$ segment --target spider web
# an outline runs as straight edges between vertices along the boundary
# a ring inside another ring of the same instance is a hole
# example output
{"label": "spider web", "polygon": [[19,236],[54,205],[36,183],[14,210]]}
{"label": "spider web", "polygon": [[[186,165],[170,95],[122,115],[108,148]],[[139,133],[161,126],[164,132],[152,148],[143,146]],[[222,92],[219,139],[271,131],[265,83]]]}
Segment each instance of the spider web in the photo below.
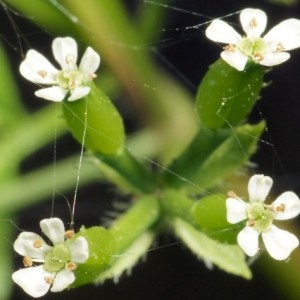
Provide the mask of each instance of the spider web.
{"label": "spider web", "polygon": [[[168,25],[163,25],[157,29],[159,32],[158,37],[146,44],[140,45],[126,45],[110,39],[109,42],[114,43],[118,47],[127,47],[137,51],[145,50],[153,52],[162,65],[180,79],[183,83],[191,92],[195,92],[200,81],[210,63],[217,59],[222,46],[220,45],[214,45],[204,37],[204,32],[206,27],[213,18],[220,16],[210,14],[206,15],[197,12],[197,8],[188,9],[159,2],[144,0],[134,4],[132,10],[133,14],[137,5],[141,5],[159,6],[168,11],[168,14],[171,20]],[[24,32],[23,27],[19,26],[19,18],[27,19],[13,10],[9,9],[3,4],[2,10],[8,18],[13,32],[12,39],[7,37],[5,32],[0,34],[1,39],[7,48],[16,52],[20,57],[24,57],[26,50],[30,48],[34,48],[44,54],[43,49],[36,47],[32,47],[31,39],[41,35],[46,36],[46,40],[50,41],[53,37],[45,30]],[[288,171],[278,152],[277,147],[273,141],[273,137],[277,134],[275,130],[272,133],[268,124],[263,138],[259,140],[261,151],[255,155],[253,161],[257,160],[258,167],[250,165],[250,172],[255,173],[260,172],[264,168],[267,170],[266,175],[272,176],[278,172],[286,178]],[[76,180],[74,190],[74,202],[66,200],[71,211],[71,225],[74,220],[74,216],[80,208],[76,206],[76,198],[81,208],[84,202],[78,194],[80,179],[80,172],[84,158],[84,153],[83,149],[77,146],[76,148],[80,156],[80,160],[75,164],[74,171],[76,174]],[[51,147],[51,153],[48,157],[48,161],[52,161],[54,167],[53,188],[53,197],[51,207],[51,215],[54,215],[54,208],[57,204],[57,200],[54,201],[59,193],[56,189],[55,174],[56,165],[60,152],[64,152],[55,132],[55,124],[53,131],[54,139],[54,143]],[[200,191],[204,190],[200,186],[179,174],[173,172],[159,162],[146,155],[141,154],[132,148],[128,148],[129,151],[140,159],[145,160],[157,168],[167,172],[191,185],[198,187]],[[209,44],[210,50],[213,54],[210,62],[203,56],[205,64],[196,65],[195,59],[196,55],[190,52],[196,52],[205,48],[204,44]],[[249,119],[252,121],[267,117],[269,113],[265,113],[268,108],[265,103],[259,101]],[[78,23],[78,18],[72,14],[62,5],[58,1],[49,1],[60,10],[73,22]],[[236,10],[234,13],[222,14],[222,18],[228,22],[233,22],[234,27],[238,28],[237,17],[240,11]],[[164,248],[172,247],[179,243],[167,243],[163,246],[154,247],[148,251],[160,250]],[[134,124],[136,122],[130,112],[125,111],[127,119]],[[269,166],[264,163],[265,158],[260,153],[267,149],[266,153],[270,154],[267,160]],[[188,17],[188,21],[182,18],[176,19],[177,14],[183,14]],[[116,204],[123,205],[118,196],[112,196],[117,199]],[[182,62],[178,64],[178,56],[182,56],[184,52]],[[108,221],[117,216],[107,214]],[[181,47],[183,49],[181,53],[174,50]],[[228,126],[234,131],[233,126],[227,121]],[[245,153],[237,137],[241,151]],[[63,198],[68,199],[70,197],[62,195]],[[48,42],[46,47],[50,46],[51,42]],[[27,94],[33,94],[32,90]],[[25,97],[31,99],[35,97]],[[146,83],[140,83],[142,86]],[[32,104],[29,104],[30,110]],[[55,114],[57,118],[57,110]],[[43,218],[39,215],[39,219]],[[155,86],[150,88],[155,89]]]}

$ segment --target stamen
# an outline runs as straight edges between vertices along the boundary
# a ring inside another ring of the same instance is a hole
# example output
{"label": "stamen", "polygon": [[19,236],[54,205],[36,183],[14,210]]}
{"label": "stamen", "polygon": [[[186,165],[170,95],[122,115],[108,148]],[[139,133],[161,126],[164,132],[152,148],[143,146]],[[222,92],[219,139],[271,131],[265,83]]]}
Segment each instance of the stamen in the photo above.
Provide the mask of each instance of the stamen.
{"label": "stamen", "polygon": [[276,46],[276,52],[281,52],[285,50],[283,45],[281,44],[283,43],[278,43]]}
{"label": "stamen", "polygon": [[38,75],[43,78],[46,78],[47,74],[47,71],[43,70],[41,70],[37,72]]}
{"label": "stamen", "polygon": [[65,59],[66,63],[69,64],[75,64],[75,58],[72,54],[68,54]]}
{"label": "stamen", "polygon": [[42,241],[38,239],[33,242],[33,246],[34,248],[38,248],[42,247]]}
{"label": "stamen", "polygon": [[50,285],[52,285],[54,283],[54,279],[55,278],[51,277],[45,276],[47,277],[44,277],[45,282],[49,284]]}
{"label": "stamen", "polygon": [[249,23],[249,26],[252,27],[252,28],[257,26],[257,22],[256,18],[252,18]]}
{"label": "stamen", "polygon": [[32,259],[28,256],[24,256],[23,261],[23,265],[26,267],[31,267],[33,264]]}
{"label": "stamen", "polygon": [[227,194],[228,197],[233,198],[238,198],[235,192],[233,191],[228,191]]}
{"label": "stamen", "polygon": [[73,262],[68,262],[67,264],[66,262],[65,268],[70,271],[72,271],[76,269],[77,268],[77,264]]}
{"label": "stamen", "polygon": [[67,239],[71,239],[74,235],[74,230],[67,230],[65,233],[65,238]]}
{"label": "stamen", "polygon": [[260,53],[255,53],[253,56],[254,63],[255,61],[256,63],[262,61],[264,59],[263,55],[259,54]]}
{"label": "stamen", "polygon": [[230,44],[228,45],[227,45],[222,49],[226,50],[224,51],[235,52],[235,45]]}
{"label": "stamen", "polygon": [[275,211],[278,212],[284,212],[286,207],[287,206],[283,203],[281,203],[281,204],[275,207]]}

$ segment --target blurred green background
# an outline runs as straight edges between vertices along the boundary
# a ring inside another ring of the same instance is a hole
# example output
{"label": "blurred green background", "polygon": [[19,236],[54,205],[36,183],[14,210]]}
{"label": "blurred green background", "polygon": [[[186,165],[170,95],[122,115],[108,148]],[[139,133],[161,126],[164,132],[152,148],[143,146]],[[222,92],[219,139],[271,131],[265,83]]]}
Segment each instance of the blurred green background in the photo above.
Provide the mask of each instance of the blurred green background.
{"label": "blurred green background", "polygon": [[[1,2],[0,55],[0,212],[1,216],[0,299],[30,299],[10,281],[12,270],[21,266],[21,259],[14,254],[12,244],[20,229],[38,231],[38,220],[50,216],[52,208],[51,199],[55,197],[54,214],[68,223],[70,218],[68,205],[72,200],[76,179],[80,147],[67,132],[65,124],[56,105],[36,98],[33,93],[37,87],[20,77],[18,67],[28,49],[34,48],[52,60],[50,44],[55,36],[73,36],[79,44],[81,54],[89,45],[99,52],[102,60],[96,84],[108,94],[122,113],[129,136],[126,147],[142,160],[154,160],[162,165],[170,161],[192,137],[197,127],[197,121],[193,103],[197,87],[208,66],[218,58],[221,46],[212,43],[205,38],[204,31],[209,21],[214,18],[224,16],[238,26],[238,10],[247,7],[258,7],[265,10],[269,16],[271,26],[286,18],[300,18],[300,4],[296,1],[261,1],[195,0],[181,1],[163,0],[159,1],[117,0],[62,0],[9,0]],[[272,261],[267,255],[263,255],[253,264],[254,280],[246,281],[217,270],[209,270],[171,236],[163,236],[148,254],[147,260],[135,268],[129,277],[124,276],[117,285],[109,281],[100,287],[88,286],[75,290],[58,294],[48,294],[44,299],[82,299],[82,297],[116,299],[300,299],[300,249],[296,250],[287,262]],[[267,130],[261,141],[259,150],[252,160],[258,165],[256,172],[272,176],[275,182],[274,195],[290,189],[300,193],[300,161],[297,149],[300,143],[299,117],[300,111],[300,96],[299,73],[300,53],[292,52],[292,60],[268,73],[267,80],[273,83],[263,91],[262,98],[249,118],[253,123],[262,118],[267,120]],[[75,220],[78,229],[82,223],[87,226],[111,221],[112,217],[107,211],[113,211],[113,204],[122,202],[115,188],[103,181],[101,175],[86,157],[81,170],[79,194]],[[240,186],[241,191],[235,190],[239,195],[246,196],[245,181],[233,183]],[[300,234],[299,229],[294,222],[292,231]]]}

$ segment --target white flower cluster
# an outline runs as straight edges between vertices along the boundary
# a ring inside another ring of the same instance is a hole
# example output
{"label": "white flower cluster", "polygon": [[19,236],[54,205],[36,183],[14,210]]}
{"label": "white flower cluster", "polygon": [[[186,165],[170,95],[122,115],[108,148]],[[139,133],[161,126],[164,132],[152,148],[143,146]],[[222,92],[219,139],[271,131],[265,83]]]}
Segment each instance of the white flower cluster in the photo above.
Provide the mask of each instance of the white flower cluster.
{"label": "white flower cluster", "polygon": [[237,240],[239,245],[248,256],[255,256],[259,251],[259,235],[261,234],[264,244],[271,257],[277,260],[284,260],[288,258],[293,250],[299,245],[299,241],[297,237],[287,231],[277,228],[273,223],[274,220],[286,220],[296,217],[300,212],[300,201],[296,194],[289,191],[281,194],[271,205],[263,204],[272,186],[273,182],[270,177],[262,175],[255,175],[250,178],[248,185],[248,190],[250,201],[249,203],[245,202],[239,198],[233,193],[229,193],[229,197],[226,201],[227,211],[227,221],[233,225],[247,219],[246,227],[238,233]]}
{"label": "white flower cluster", "polygon": [[27,52],[25,59],[20,66],[20,72],[23,77],[35,83],[43,85],[51,85],[51,87],[43,88],[35,92],[36,96],[49,100],[59,102],[63,100],[67,96],[69,101],[75,101],[85,96],[90,92],[90,88],[87,84],[96,77],[95,71],[97,70],[100,64],[100,56],[90,47],[87,48],[78,67],[77,66],[77,44],[75,40],[69,37],[59,38],[55,38],[52,44],[52,49],[54,57],[61,67],[61,70],[56,69],[42,54],[32,49]]}
{"label": "white flower cluster", "polygon": [[221,54],[222,59],[230,65],[240,71],[244,70],[246,63],[250,60],[265,66],[272,66],[280,64],[284,62],[290,58],[290,54],[285,51],[287,51],[300,47],[300,20],[291,18],[283,21],[273,28],[265,35],[261,37],[266,28],[267,22],[267,15],[261,9],[246,8],[240,12],[240,21],[246,36],[242,36],[231,26],[225,22],[219,19],[213,20],[205,32],[208,38],[216,42],[227,44]]}
{"label": "white flower cluster", "polygon": [[75,281],[75,276],[73,272],[76,268],[77,264],[81,264],[86,262],[89,256],[89,252],[87,240],[83,237],[79,237],[72,241],[68,239],[73,236],[73,231],[66,232],[62,221],[57,218],[51,218],[49,219],[43,219],[40,224],[42,231],[50,240],[53,244],[53,246],[48,245],[41,236],[32,232],[23,232],[19,235],[14,244],[14,250],[24,257],[23,262],[25,268],[17,271],[12,274],[12,279],[31,296],[36,298],[45,295],[48,291],[57,292],[64,290]]}

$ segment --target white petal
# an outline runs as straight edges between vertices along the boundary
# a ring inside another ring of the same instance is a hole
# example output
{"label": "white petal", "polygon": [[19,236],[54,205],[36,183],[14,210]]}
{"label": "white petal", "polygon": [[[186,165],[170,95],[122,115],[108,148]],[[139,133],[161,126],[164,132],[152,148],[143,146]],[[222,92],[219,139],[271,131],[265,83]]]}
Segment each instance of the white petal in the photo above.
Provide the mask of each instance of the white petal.
{"label": "white petal", "polygon": [[260,202],[264,202],[272,186],[273,182],[272,178],[262,175],[253,175],[250,179],[248,185],[248,191],[250,199],[250,202],[258,201]]}
{"label": "white petal", "polygon": [[61,219],[57,218],[50,218],[48,219],[44,219],[40,221],[40,226],[42,230],[43,233],[51,240],[53,244],[56,244],[63,243],[65,239],[65,230],[64,225]]}
{"label": "white petal", "polygon": [[65,289],[71,284],[75,281],[75,276],[73,272],[68,270],[62,269],[64,270],[59,271],[56,276],[53,284],[51,288],[51,291],[54,292],[59,292]]}
{"label": "white petal", "polygon": [[[276,213],[274,218],[277,220],[285,220],[293,218],[300,214],[300,201],[298,197],[295,193],[289,191],[280,195],[272,204],[273,207]],[[281,213],[280,209],[283,208],[284,209]],[[279,209],[276,209],[277,206]]]}
{"label": "white petal", "polygon": [[278,44],[282,44],[280,45],[283,46],[284,50],[291,50],[300,47],[300,20],[296,19],[289,19],[280,23],[276,26],[271,29],[264,37],[264,39],[269,45],[273,51],[275,51]]}
{"label": "white petal", "polygon": [[258,243],[259,232],[255,229],[252,227],[247,226],[238,234],[237,238],[239,246],[240,246],[245,253],[249,256],[253,256],[257,254],[259,250]]}
{"label": "white petal", "polygon": [[242,11],[240,15],[240,21],[242,25],[244,31],[247,35],[247,37],[252,38],[257,38],[261,36],[261,35],[265,30],[267,23],[267,16],[263,10],[257,9],[248,8],[243,10]]}
{"label": "white petal", "polygon": [[55,38],[52,44],[52,48],[53,54],[57,62],[59,63],[63,70],[75,69],[73,68],[76,67],[77,55],[77,44],[76,42],[73,38],[67,37],[63,38]]}
{"label": "white petal", "polygon": [[248,60],[248,57],[244,55],[244,54],[237,50],[233,51],[223,51],[221,54],[222,59],[228,63],[231,66],[239,71],[243,71],[245,67]]}
{"label": "white petal", "polygon": [[70,250],[71,260],[75,262],[76,263],[82,263],[86,262],[89,257],[89,251],[88,244],[87,240],[83,237],[78,237],[72,244],[70,248]]}
{"label": "white petal", "polygon": [[13,273],[12,276],[13,281],[19,285],[25,292],[31,296],[36,298],[45,295],[48,291],[50,287],[50,284],[45,281],[45,277],[54,277],[52,273],[47,272],[44,268],[42,264],[41,266],[36,267],[32,267],[24,269],[21,269]]}
{"label": "white petal", "polygon": [[90,91],[90,87],[82,86],[80,87],[78,87],[73,90],[71,90],[71,94],[69,98],[68,97],[68,101],[74,101],[84,97],[84,96],[88,95]]}
{"label": "white petal", "polygon": [[[45,255],[45,253],[49,251],[52,247],[51,247],[38,235],[34,233],[30,232],[22,232],[18,237],[14,243],[14,250],[19,254],[23,256],[28,256],[32,259],[44,259]],[[34,243],[39,240],[41,243],[40,247],[34,247]]]}
{"label": "white petal", "polygon": [[63,101],[68,91],[68,90],[65,89],[58,86],[54,86],[52,87],[41,89],[36,91],[35,94],[38,97],[43,98],[47,100],[58,102]]}
{"label": "white petal", "polygon": [[228,198],[226,199],[227,217],[227,221],[232,224],[234,224],[239,222],[247,218],[246,212],[247,210],[248,204],[242,200],[238,198]]}
{"label": "white petal", "polygon": [[82,58],[80,63],[79,68],[82,72],[89,75],[93,75],[99,67],[100,63],[100,57],[97,52],[96,52],[90,47],[88,47],[85,52]]}
{"label": "white petal", "polygon": [[272,53],[267,53],[263,55],[263,60],[260,61],[259,64],[270,67],[276,65],[280,64],[286,61],[290,58],[290,54],[286,52],[274,52]]}
{"label": "white petal", "polygon": [[240,34],[235,31],[235,29],[222,20],[216,19],[209,25],[205,32],[206,36],[213,41],[223,43],[237,45],[241,39],[242,38]]}
{"label": "white petal", "polygon": [[262,237],[266,248],[270,255],[272,257],[277,260],[283,260],[287,259],[290,255],[290,254],[299,244],[299,242],[296,236],[287,231],[283,230],[280,229],[273,225],[272,225],[269,231],[262,233]]}
{"label": "white petal", "polygon": [[22,76],[26,78],[26,79],[35,83],[44,84],[54,84],[56,81],[56,76],[58,71],[43,55],[38,52],[34,50],[29,50],[26,55],[25,60],[21,64],[19,69]]}

